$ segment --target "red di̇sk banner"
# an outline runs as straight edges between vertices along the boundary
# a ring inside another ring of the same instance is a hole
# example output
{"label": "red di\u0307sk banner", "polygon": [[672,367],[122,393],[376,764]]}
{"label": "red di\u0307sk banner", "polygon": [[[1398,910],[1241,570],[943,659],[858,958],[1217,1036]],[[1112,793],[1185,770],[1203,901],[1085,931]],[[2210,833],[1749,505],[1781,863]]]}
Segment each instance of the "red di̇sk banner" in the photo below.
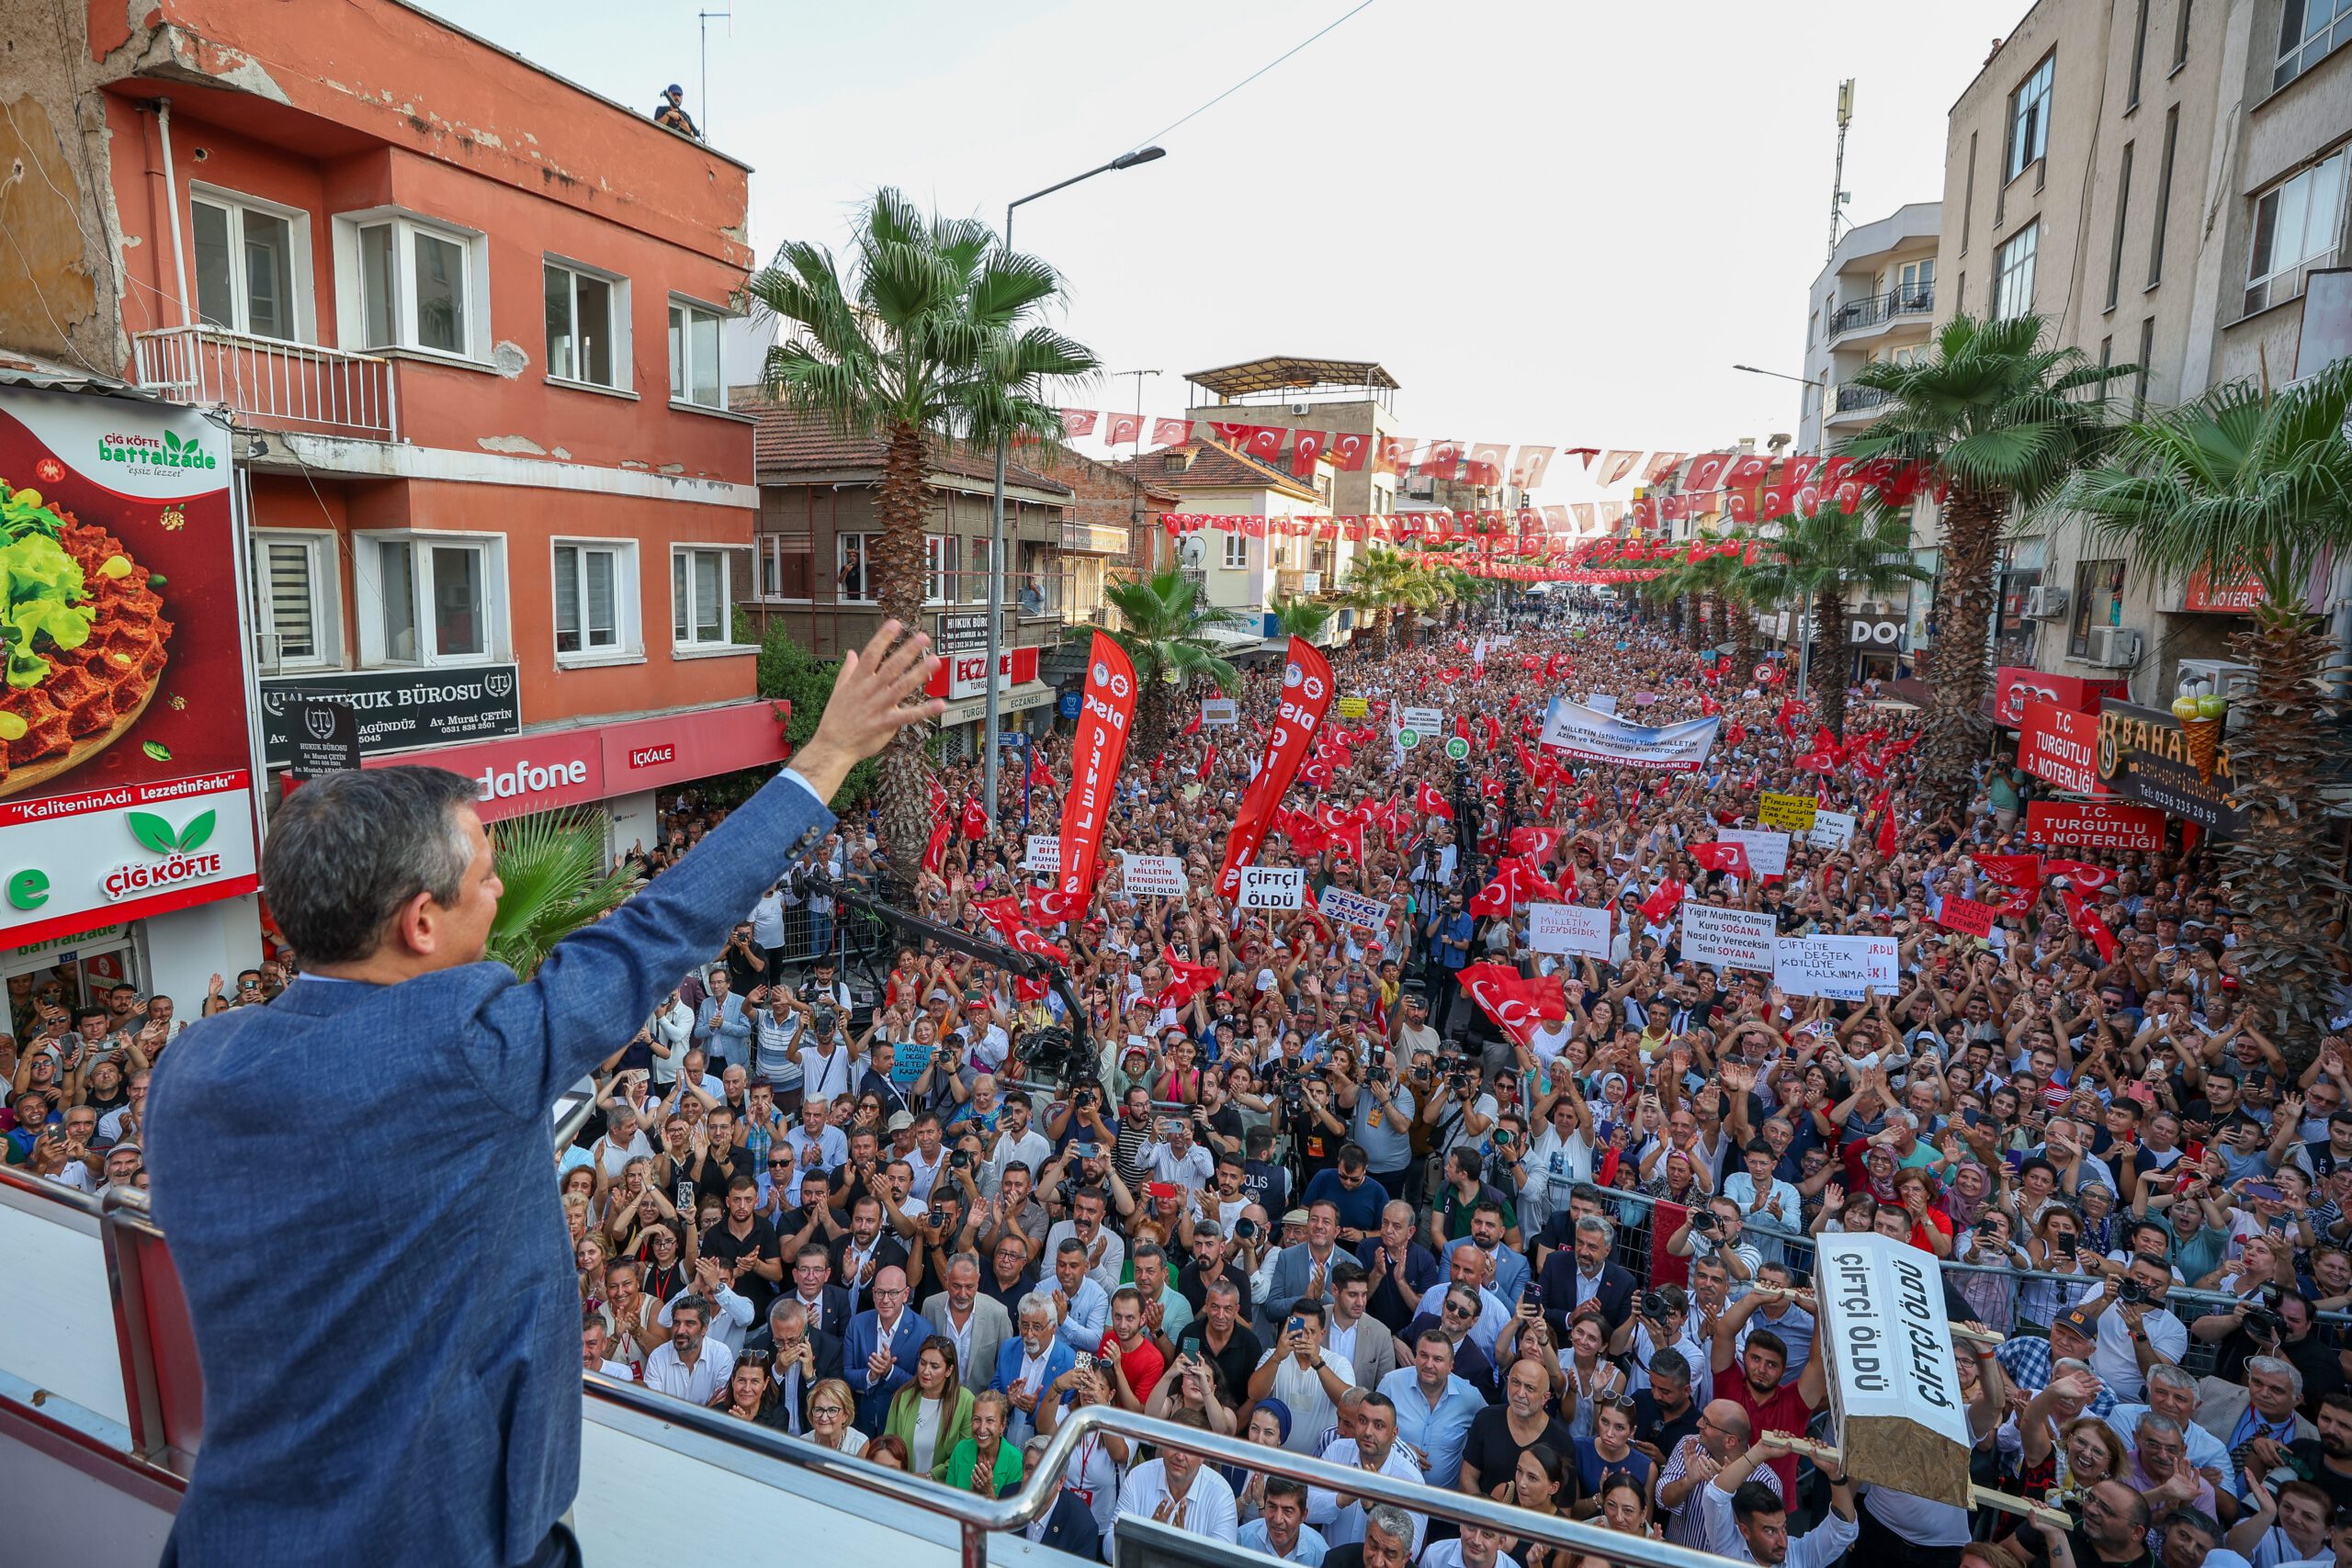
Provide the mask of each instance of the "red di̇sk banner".
{"label": "red di\u0307sk banner", "polygon": [[2128,682],[2112,679],[2097,679],[2050,673],[2028,667],[2000,666],[1996,671],[1995,716],[2005,728],[2018,728],[2024,722],[2027,705],[2036,700],[2097,715],[2102,697],[2112,696],[2129,699]]}
{"label": "red di\u0307sk banner", "polygon": [[2036,698],[2024,705],[2018,752],[2018,764],[2026,773],[2076,794],[2098,795],[2109,793],[2098,776],[2097,752],[2098,716]]}
{"label": "red di\u0307sk banner", "polygon": [[1315,733],[1323,722],[1333,697],[1334,682],[1328,659],[1304,639],[1294,636],[1290,640],[1281,703],[1274,726],[1256,774],[1241,803],[1220,871],[1217,886],[1219,896],[1230,901],[1238,894],[1241,869],[1253,863],[1281,800],[1311,750]]}
{"label": "red di\u0307sk banner", "polygon": [[1131,660],[1115,641],[1099,630],[1093,636],[1071,761],[1071,778],[1061,822],[1057,889],[1077,898],[1083,910],[1094,886],[1096,864],[1114,788],[1134,718],[1137,690]]}
{"label": "red di\u0307sk banner", "polygon": [[2037,845],[2067,845],[2099,849],[2152,850],[2163,847],[2165,814],[2158,808],[2109,801],[2093,802],[2030,802],[2027,810],[2028,841]]}

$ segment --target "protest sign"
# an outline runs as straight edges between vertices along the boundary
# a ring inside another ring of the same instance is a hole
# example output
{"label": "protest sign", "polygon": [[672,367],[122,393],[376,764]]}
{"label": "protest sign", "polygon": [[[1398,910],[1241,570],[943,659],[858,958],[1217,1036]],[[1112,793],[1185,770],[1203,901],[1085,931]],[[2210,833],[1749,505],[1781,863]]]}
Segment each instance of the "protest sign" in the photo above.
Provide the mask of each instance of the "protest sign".
{"label": "protest sign", "polygon": [[1941,1282],[1931,1257],[1898,1238],[1857,1232],[1820,1236],[1814,1283],[1818,1304],[1817,1347],[1824,1356],[1827,1403],[1843,1467],[1851,1478],[1965,1508],[1972,1501],[1969,1459],[1972,1440]]}
{"label": "protest sign", "polygon": [[1668,772],[1694,772],[1702,765],[1713,743],[1722,720],[1717,716],[1660,728],[1634,725],[1596,705],[1582,705],[1555,696],[1549,705],[1539,743],[1573,758]]}
{"label": "protest sign", "polygon": [[1369,709],[1368,700],[1362,696],[1350,695],[1338,698],[1335,705],[1340,716],[1351,719],[1360,719],[1367,716]]}
{"label": "protest sign", "polygon": [[1299,909],[1304,908],[1305,874],[1303,870],[1292,868],[1242,867],[1240,871],[1236,907],[1247,909]]}
{"label": "protest sign", "polygon": [[1843,848],[1851,841],[1857,824],[1857,818],[1853,814],[1822,810],[1815,810],[1812,826],[1807,831],[1807,840],[1812,846],[1819,848]]}
{"label": "protest sign", "polygon": [[1139,897],[1182,897],[1189,892],[1183,860],[1177,856],[1142,855],[1121,852],[1125,866],[1124,887],[1128,894]]}
{"label": "protest sign", "polygon": [[1975,938],[1989,938],[1997,911],[1994,906],[1956,895],[1948,895],[1942,899],[1937,918],[1938,923],[1950,930]]}
{"label": "protest sign", "polygon": [[1682,904],[1680,956],[1687,961],[1717,967],[1741,968],[1768,974],[1773,969],[1775,922],[1770,912],[1734,909],[1687,900]]}
{"label": "protest sign", "polygon": [[1529,947],[1532,952],[1568,955],[1588,955],[1607,959],[1611,951],[1611,934],[1610,911],[1561,903],[1539,903],[1529,906]]}
{"label": "protest sign", "polygon": [[1201,703],[1201,719],[1204,728],[1238,726],[1238,703],[1233,698],[1203,699]]}
{"label": "protest sign", "polygon": [[1789,836],[1786,830],[1773,829],[1719,829],[1717,835],[1719,841],[1740,844],[1746,851],[1750,867],[1758,878],[1786,874],[1789,853]]}
{"label": "protest sign", "polygon": [[1059,869],[1059,835],[1027,835],[1026,849],[1023,868],[1034,872],[1057,873]]}
{"label": "protest sign", "polygon": [[1618,711],[1619,700],[1616,695],[1609,694],[1596,694],[1586,697],[1584,705],[1601,713],[1613,715]]}
{"label": "protest sign", "polygon": [[1814,827],[1819,810],[1817,797],[1783,793],[1765,792],[1759,795],[1758,821],[1762,827],[1794,831],[1806,831]]}
{"label": "protest sign", "polygon": [[1317,910],[1330,920],[1375,931],[1385,929],[1390,919],[1388,908],[1383,901],[1330,885],[1325,887],[1317,897]]}
{"label": "protest sign", "polygon": [[1813,936],[1778,939],[1774,944],[1773,983],[1789,995],[1860,1001],[1866,987],[1891,998],[1897,991],[1897,942],[1892,937]]}
{"label": "protest sign", "polygon": [[1434,707],[1404,706],[1399,709],[1398,721],[1401,728],[1414,729],[1426,738],[1445,728],[1442,709]]}

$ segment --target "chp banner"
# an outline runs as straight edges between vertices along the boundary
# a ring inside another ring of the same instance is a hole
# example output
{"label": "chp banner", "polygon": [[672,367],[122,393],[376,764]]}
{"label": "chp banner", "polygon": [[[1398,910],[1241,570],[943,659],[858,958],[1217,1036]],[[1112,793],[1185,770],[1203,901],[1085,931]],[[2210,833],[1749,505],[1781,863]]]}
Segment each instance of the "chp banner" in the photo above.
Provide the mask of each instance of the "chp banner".
{"label": "chp banner", "polygon": [[1749,911],[1706,905],[1686,899],[1681,908],[1681,958],[1691,963],[1770,974],[1774,966],[1775,920],[1770,911]]}
{"label": "chp banner", "polygon": [[1810,936],[1777,939],[1774,945],[1773,983],[1788,994],[1860,1002],[1867,987],[1886,998],[1896,994],[1898,942],[1892,937]]}
{"label": "chp banner", "polygon": [[1536,903],[1528,907],[1528,945],[1532,952],[1566,955],[1588,955],[1606,960],[1610,956],[1611,945],[1611,923],[1609,910],[1559,903]]}
{"label": "chp banner", "polygon": [[1661,771],[1695,772],[1708,755],[1722,722],[1718,716],[1661,728],[1642,727],[1564,697],[1555,697],[1549,705],[1540,739],[1541,745],[1562,751],[1573,758]]}
{"label": "chp banner", "polygon": [[2065,845],[2098,849],[2154,850],[2164,847],[2165,812],[2154,807],[2113,802],[2028,802],[2027,840],[2036,846]]}
{"label": "chp banner", "polygon": [[1082,691],[1079,723],[1072,750],[1070,788],[1065,802],[1057,851],[1057,887],[1080,900],[1081,911],[1091,898],[1099,853],[1112,794],[1132,724],[1137,695],[1131,660],[1116,642],[1099,630],[1092,637],[1088,676]]}
{"label": "chp banner", "polygon": [[1283,797],[1311,749],[1314,735],[1324,720],[1334,695],[1331,670],[1326,657],[1302,637],[1290,638],[1282,697],[1274,726],[1254,777],[1240,804],[1218,877],[1217,894],[1232,901],[1240,888],[1240,871],[1253,862]]}

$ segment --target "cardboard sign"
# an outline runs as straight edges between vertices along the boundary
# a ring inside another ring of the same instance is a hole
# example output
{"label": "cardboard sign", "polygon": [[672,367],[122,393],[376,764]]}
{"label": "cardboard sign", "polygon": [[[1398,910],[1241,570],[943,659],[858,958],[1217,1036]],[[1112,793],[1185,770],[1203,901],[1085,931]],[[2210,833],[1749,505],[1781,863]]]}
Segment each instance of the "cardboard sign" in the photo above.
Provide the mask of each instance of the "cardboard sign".
{"label": "cardboard sign", "polygon": [[902,1089],[910,1089],[930,1064],[937,1047],[909,1040],[897,1044],[890,1077],[891,1083]]}
{"label": "cardboard sign", "polygon": [[1936,921],[1949,930],[1979,939],[1989,939],[1998,911],[1994,906],[1956,895],[1948,895],[1942,899]]}
{"label": "cardboard sign", "polygon": [[1752,829],[1719,829],[1718,840],[1739,844],[1745,848],[1750,867],[1758,877],[1786,874],[1790,846],[1788,831],[1782,829],[1767,828]]}
{"label": "cardboard sign", "polygon": [[1334,886],[1327,886],[1317,897],[1317,910],[1331,921],[1376,931],[1384,930],[1390,919],[1388,907],[1383,901]]}
{"label": "cardboard sign", "polygon": [[1687,961],[1720,968],[1738,968],[1770,974],[1774,966],[1775,919],[1769,912],[1742,910],[1707,905],[1688,899],[1680,906],[1681,928],[1680,957]]}
{"label": "cardboard sign", "polygon": [[2018,749],[2018,764],[2027,773],[2073,793],[2092,795],[2108,793],[2098,773],[2098,716],[2039,699],[2026,702]]}
{"label": "cardboard sign", "polygon": [[1969,1506],[1971,1437],[1941,1284],[1932,1257],[1895,1238],[1858,1232],[1819,1237],[1815,1287],[1818,1302],[1817,1348],[1825,1359],[1827,1402],[1844,1468],[1852,1478],[1959,1506]]}
{"label": "cardboard sign", "polygon": [[1764,791],[1759,797],[1758,819],[1762,827],[1794,831],[1806,831],[1814,827],[1819,809],[1817,797]]}
{"label": "cardboard sign", "polygon": [[1613,715],[1618,711],[1619,700],[1613,694],[1596,694],[1587,697],[1583,705],[1601,713]]}
{"label": "cardboard sign", "polygon": [[1121,852],[1124,863],[1124,887],[1128,894],[1139,897],[1182,897],[1189,892],[1183,860],[1176,856],[1141,855]]}
{"label": "cardboard sign", "polygon": [[1407,706],[1399,708],[1398,720],[1400,727],[1419,731],[1423,736],[1431,735],[1444,728],[1444,714],[1441,708]]}
{"label": "cardboard sign", "polygon": [[2033,802],[2027,803],[2027,829],[2029,842],[2037,846],[2063,845],[2100,849],[2154,850],[2163,846],[2165,813],[2154,807],[2111,802]]}
{"label": "cardboard sign", "polygon": [[1305,905],[1305,871],[1295,868],[1245,867],[1240,869],[1236,906],[1245,909],[1302,909]]}
{"label": "cardboard sign", "polygon": [[1201,704],[1201,717],[1204,728],[1233,727],[1238,725],[1238,702],[1232,698],[1218,699],[1204,699]]}
{"label": "cardboard sign", "polygon": [[1808,843],[1815,847],[1837,849],[1845,847],[1852,840],[1858,819],[1854,814],[1819,810],[1815,813],[1814,822],[1806,836]]}
{"label": "cardboard sign", "polygon": [[1336,709],[1340,716],[1351,719],[1361,719],[1368,715],[1369,709],[1368,700],[1361,696],[1340,696],[1336,703]]}
{"label": "cardboard sign", "polygon": [[1539,903],[1529,906],[1529,947],[1533,952],[1566,955],[1587,955],[1606,959],[1611,953],[1611,925],[1609,910],[1559,903]]}
{"label": "cardboard sign", "polygon": [[1026,839],[1026,848],[1023,862],[1023,869],[1035,872],[1057,873],[1060,870],[1059,835],[1029,835]]}
{"label": "cardboard sign", "polygon": [[1898,942],[1892,937],[1857,936],[1810,936],[1778,939],[1774,944],[1772,971],[1775,985],[1791,996],[1820,997],[1849,1001],[1860,1001],[1867,987],[1890,999],[1896,994],[1898,976]]}

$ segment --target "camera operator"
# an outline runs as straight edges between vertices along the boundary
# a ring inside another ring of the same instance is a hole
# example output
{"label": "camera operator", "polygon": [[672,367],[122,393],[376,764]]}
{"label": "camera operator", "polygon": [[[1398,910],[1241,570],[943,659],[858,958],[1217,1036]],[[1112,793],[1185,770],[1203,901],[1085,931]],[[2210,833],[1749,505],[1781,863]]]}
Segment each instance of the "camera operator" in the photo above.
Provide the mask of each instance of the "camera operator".
{"label": "camera operator", "polygon": [[1737,1284],[1753,1280],[1761,1261],[1756,1247],[1740,1240],[1744,1221],[1738,1204],[1718,1196],[1702,1207],[1690,1210],[1682,1224],[1668,1238],[1668,1252],[1674,1257],[1716,1258],[1723,1261],[1731,1280]]}
{"label": "camera operator", "polygon": [[770,976],[770,967],[765,953],[754,942],[752,923],[749,919],[740,922],[734,927],[719,959],[729,976],[731,989],[749,998],[754,990],[766,985]]}
{"label": "camera operator", "polygon": [[2145,1388],[2146,1372],[2154,1366],[2177,1364],[2188,1347],[2188,1328],[2164,1305],[2173,1282],[2169,1268],[2158,1260],[2142,1255],[2133,1258],[2120,1280],[2107,1282],[2080,1303],[2081,1309],[2097,1320],[2097,1338],[2091,1364],[2102,1382],[2121,1401],[2137,1401]]}
{"label": "camera operator", "polygon": [[1391,1053],[1383,1046],[1368,1046],[1361,1080],[1351,1078],[1335,1066],[1326,1071],[1334,1081],[1333,1097],[1341,1109],[1351,1112],[1350,1136],[1364,1151],[1370,1174],[1387,1192],[1403,1193],[1406,1170],[1411,1160],[1410,1130],[1417,1107],[1411,1089],[1397,1080]]}
{"label": "camera operator", "polygon": [[1450,1046],[1438,1057],[1420,1120],[1431,1128],[1430,1151],[1442,1159],[1465,1145],[1482,1152],[1500,1113],[1496,1096],[1486,1089],[1478,1065],[1469,1060],[1457,1046]]}
{"label": "camera operator", "polygon": [[841,1026],[841,1015],[834,1008],[810,1006],[802,1021],[803,1026],[793,1051],[799,1064],[804,1096],[834,1100],[854,1095],[860,1069]]}
{"label": "camera operator", "polygon": [[846,982],[837,976],[834,959],[830,953],[820,953],[812,961],[808,973],[802,977],[797,987],[801,999],[812,1005],[822,1003],[831,1005],[845,1019],[854,1010],[854,999]]}
{"label": "camera operator", "polygon": [[[1296,1079],[1281,1081],[1279,1123],[1288,1138],[1301,1188],[1324,1171],[1336,1168],[1341,1146],[1350,1139],[1349,1123],[1334,1111],[1332,1084],[1321,1072],[1308,1071]],[[1291,1081],[1297,1082],[1297,1093],[1292,1093]]]}

